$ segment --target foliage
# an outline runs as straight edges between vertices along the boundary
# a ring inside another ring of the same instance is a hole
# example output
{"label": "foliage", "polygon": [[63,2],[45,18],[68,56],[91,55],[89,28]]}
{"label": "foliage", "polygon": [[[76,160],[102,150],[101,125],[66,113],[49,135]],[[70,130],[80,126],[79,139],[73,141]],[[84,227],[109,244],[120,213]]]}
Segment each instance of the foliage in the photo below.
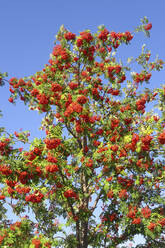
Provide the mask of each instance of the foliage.
{"label": "foliage", "polygon": [[[11,78],[9,82],[11,95],[9,101],[14,104],[19,98],[32,109],[46,114],[40,128],[45,131],[45,138],[36,138],[30,143],[27,132],[14,132],[14,134],[8,134],[5,129],[1,127],[0,148],[0,173],[1,191],[0,195],[1,221],[0,241],[1,247],[75,247],[79,248],[96,247],[116,247],[133,238],[137,234],[143,234],[147,244],[136,247],[162,247],[165,221],[164,214],[164,189],[165,167],[164,160],[165,128],[165,86],[151,90],[143,85],[149,84],[153,73],[162,69],[164,62],[158,58],[154,61],[150,61],[151,52],[143,46],[141,54],[136,58],[128,58],[128,63],[124,66],[116,57],[119,46],[128,45],[134,37],[135,32],[144,31],[147,37],[152,26],[145,17],[141,25],[132,32],[117,33],[108,31],[103,25],[99,27],[97,33],[93,34],[88,30],[83,31],[77,36],[66,29],[62,25],[56,37],[56,43],[49,61],[45,66],[43,70],[28,78]],[[21,220],[14,223],[7,222],[5,202]],[[30,145],[29,151],[15,146],[17,141]],[[32,221],[25,215],[29,209],[35,217]],[[137,72],[132,71],[132,65],[136,66]],[[0,74],[2,84],[5,75]]]}

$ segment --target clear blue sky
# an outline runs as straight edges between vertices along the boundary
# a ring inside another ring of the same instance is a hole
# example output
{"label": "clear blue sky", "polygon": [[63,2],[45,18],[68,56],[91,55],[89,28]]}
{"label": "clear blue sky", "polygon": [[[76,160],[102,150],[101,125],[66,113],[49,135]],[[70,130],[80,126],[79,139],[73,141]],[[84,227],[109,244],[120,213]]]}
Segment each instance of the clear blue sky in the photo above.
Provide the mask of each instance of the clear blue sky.
{"label": "clear blue sky", "polygon": [[[146,0],[120,0],[116,1],[108,0],[85,0],[81,1],[77,0],[30,0],[26,1],[18,0],[5,0],[0,3],[0,66],[0,72],[8,71],[9,78],[14,76],[19,77],[27,76],[31,75],[37,71],[41,70],[48,60],[53,47],[54,37],[62,23],[73,32],[77,33],[85,29],[89,29],[95,31],[100,24],[105,24],[108,29],[118,32],[127,30],[132,31],[140,22],[140,18],[147,16],[153,24],[150,40],[145,39],[144,36],[139,34],[136,41],[132,41],[133,48],[140,52],[140,47],[142,43],[146,42],[154,55],[159,54],[161,58],[165,60],[165,51],[164,47],[165,41],[164,29],[165,21],[165,0],[156,1]],[[24,129],[31,129],[32,135],[39,135],[39,132],[36,132],[36,127],[39,126],[40,118],[37,112],[27,111],[23,104],[19,102],[16,107],[8,102],[9,95],[8,86],[0,88],[0,109],[2,109],[4,114],[4,118],[0,120],[1,126],[5,125],[11,130],[17,130],[22,127]],[[153,82],[154,86],[162,80],[164,73],[162,72],[157,74],[153,78]]]}
{"label": "clear blue sky", "polygon": [[[149,40],[139,33],[137,36],[137,41],[132,41],[133,53],[137,47],[137,51],[140,52],[140,47],[144,42],[151,50],[154,57],[157,53],[165,61],[165,37],[164,33],[165,19],[165,0],[160,0],[156,1],[152,0],[119,0],[117,1],[107,0],[28,0],[4,0],[0,2],[0,72],[8,72],[10,78],[15,76],[22,77],[31,75],[37,71],[40,71],[48,61],[53,47],[54,37],[61,25],[64,24],[66,28],[75,33],[88,29],[95,31],[100,24],[104,24],[109,30],[113,30],[117,32],[132,31],[136,26],[140,24],[140,18],[147,16],[153,25],[151,36]],[[40,123],[40,118],[37,112],[29,111],[20,101],[15,107],[8,102],[9,94],[7,85],[0,89],[0,108],[4,114],[3,119],[0,119],[0,126],[6,126],[10,132],[21,128],[25,130],[30,130],[33,137],[41,134],[37,129]],[[154,76],[152,82],[153,86],[160,85],[164,77],[164,72],[160,72]]]}

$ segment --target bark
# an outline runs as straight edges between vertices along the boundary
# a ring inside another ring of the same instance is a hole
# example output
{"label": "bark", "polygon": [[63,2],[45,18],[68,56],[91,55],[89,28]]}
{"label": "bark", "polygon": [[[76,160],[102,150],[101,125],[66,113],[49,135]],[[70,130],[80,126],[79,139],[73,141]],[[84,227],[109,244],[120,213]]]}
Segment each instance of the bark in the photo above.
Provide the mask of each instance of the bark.
{"label": "bark", "polygon": [[76,224],[76,232],[77,244],[77,248],[87,248],[88,246],[88,222],[85,222],[81,223],[81,227],[79,222],[76,223]]}
{"label": "bark", "polygon": [[77,248],[82,248],[81,245],[80,232],[80,224],[78,220],[76,223],[76,234],[77,244]]}
{"label": "bark", "polygon": [[83,248],[87,248],[88,246],[88,222],[84,222],[83,225]]}

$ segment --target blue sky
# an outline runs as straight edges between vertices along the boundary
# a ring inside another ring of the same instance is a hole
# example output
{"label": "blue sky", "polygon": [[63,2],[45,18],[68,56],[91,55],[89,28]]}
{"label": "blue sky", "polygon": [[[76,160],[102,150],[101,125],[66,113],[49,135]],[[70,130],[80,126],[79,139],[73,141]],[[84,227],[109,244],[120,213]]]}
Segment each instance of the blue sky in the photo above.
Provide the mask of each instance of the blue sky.
{"label": "blue sky", "polygon": [[[138,34],[136,39],[132,43],[132,56],[138,51],[140,53],[141,44],[146,43],[151,50],[154,56],[158,53],[162,59],[165,59],[165,48],[164,50],[165,38],[164,31],[165,17],[164,13],[165,7],[165,0],[156,1],[146,0],[124,0],[113,1],[109,0],[85,0],[81,1],[75,0],[46,0],[30,0],[26,1],[18,0],[5,0],[0,3],[1,14],[0,15],[0,30],[1,34],[0,45],[0,71],[3,72],[7,71],[10,78],[14,76],[18,77],[29,76],[42,69],[44,65],[48,62],[49,56],[52,50],[56,34],[62,24],[71,31],[75,33],[88,29],[95,32],[100,24],[104,24],[109,30],[113,30],[117,32],[126,30],[133,31],[136,26],[140,24],[140,18],[147,16],[153,25],[150,39],[145,38],[143,34]],[[32,136],[41,134],[37,129],[41,119],[37,112],[29,111],[27,107],[24,107],[23,103],[19,102],[16,107],[8,102],[9,93],[7,85],[0,89],[0,109],[3,110],[4,116],[1,120],[1,125],[7,126],[9,130],[18,130],[19,128],[30,129]],[[164,73],[162,72],[153,76],[153,82],[154,86],[161,85]]]}
{"label": "blue sky", "polygon": [[[165,50],[164,46],[165,42],[164,28],[165,22],[165,0],[156,1],[150,0],[120,0],[116,1],[108,0],[85,0],[81,1],[77,0],[30,0],[26,1],[20,0],[6,0],[0,2],[0,72],[8,72],[9,78],[14,77],[20,77],[29,76],[42,69],[49,59],[49,55],[52,51],[55,35],[63,23],[66,28],[75,33],[88,29],[95,32],[100,24],[104,24],[109,30],[113,30],[117,32],[132,31],[140,24],[140,18],[147,16],[153,25],[150,39],[145,38],[143,34],[137,34],[137,41],[132,41],[132,57],[137,51],[140,52],[142,43],[146,43],[148,48],[152,50],[153,58],[157,53],[165,61]],[[4,87],[0,88],[0,108],[3,112],[4,116],[0,121],[0,126],[6,126],[9,131],[18,131],[20,127],[26,130],[30,130],[32,137],[42,134],[38,130],[41,118],[37,112],[31,111],[20,102],[15,106],[8,102],[9,95],[8,84]],[[152,83],[154,87],[164,83],[164,71],[153,75]]]}

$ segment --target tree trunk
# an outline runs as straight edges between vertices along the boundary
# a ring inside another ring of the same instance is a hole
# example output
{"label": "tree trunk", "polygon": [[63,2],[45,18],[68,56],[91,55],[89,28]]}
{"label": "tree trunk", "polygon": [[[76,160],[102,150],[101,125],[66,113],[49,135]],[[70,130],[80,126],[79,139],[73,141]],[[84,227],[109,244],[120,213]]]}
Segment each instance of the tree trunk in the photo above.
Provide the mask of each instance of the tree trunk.
{"label": "tree trunk", "polygon": [[83,225],[83,248],[87,248],[88,246],[88,222],[84,222]]}
{"label": "tree trunk", "polygon": [[77,222],[76,227],[76,232],[77,244],[77,248],[87,248],[88,246],[88,222],[85,222],[81,223],[81,227],[80,228],[80,223]]}

